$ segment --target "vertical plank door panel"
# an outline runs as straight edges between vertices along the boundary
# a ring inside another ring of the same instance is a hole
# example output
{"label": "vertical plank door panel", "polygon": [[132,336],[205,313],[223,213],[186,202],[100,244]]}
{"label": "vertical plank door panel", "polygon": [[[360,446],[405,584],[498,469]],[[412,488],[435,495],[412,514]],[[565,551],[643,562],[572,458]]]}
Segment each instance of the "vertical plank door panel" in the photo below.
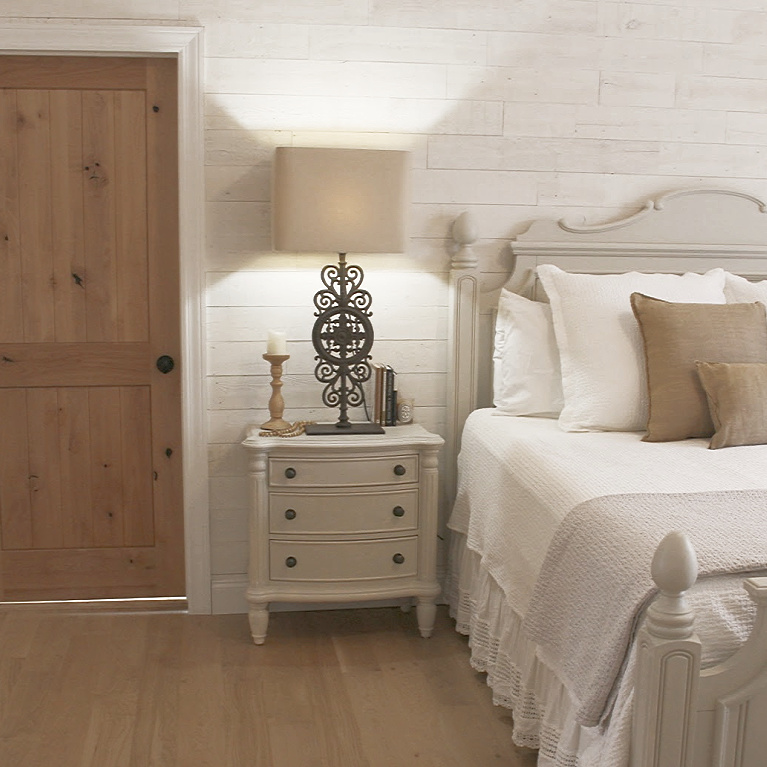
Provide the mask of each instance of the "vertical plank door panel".
{"label": "vertical plank door panel", "polygon": [[115,160],[114,133],[114,94],[109,91],[88,91],[83,93],[84,201],[86,311],[87,315],[87,341],[117,341],[116,326],[117,284],[114,179]]}
{"label": "vertical plank door panel", "polygon": [[75,90],[50,91],[51,119],[51,167],[53,258],[54,265],[56,342],[83,342],[87,340],[86,327],[86,306],[84,246],[84,214],[83,195],[84,173],[82,113],[82,94]]}
{"label": "vertical plank door panel", "polygon": [[24,342],[51,341],[55,339],[54,286],[51,221],[50,125],[48,91],[20,90],[17,94],[17,121],[16,142],[18,151],[20,240],[22,249],[22,273],[24,320]]}
{"label": "vertical plank door panel", "polygon": [[121,414],[120,391],[118,387],[91,387],[89,391],[89,414],[91,457],[91,494],[93,506],[94,545],[98,547],[116,547],[123,544],[123,486],[121,444]]}
{"label": "vertical plank door panel", "polygon": [[18,156],[16,149],[17,107],[15,90],[0,89],[0,135],[7,137],[5,141],[0,141],[0,342],[24,342],[22,278],[19,221]]}
{"label": "vertical plank door panel", "polygon": [[122,439],[121,451],[123,463],[123,487],[124,507],[123,522],[124,526],[123,537],[125,546],[148,546],[154,543],[154,523],[152,501],[153,488],[152,475],[152,446],[149,415],[151,404],[151,393],[149,387],[121,387],[120,392],[121,403]]}
{"label": "vertical plank door panel", "polygon": [[[175,59],[0,56],[0,171],[7,171],[0,179],[0,439],[12,448],[0,452],[0,599],[87,599],[185,595],[181,438],[181,414],[177,122],[177,63]],[[155,360],[164,353],[174,358],[175,370],[163,375]]]}
{"label": "vertical plank door panel", "polygon": [[149,337],[147,226],[146,169],[146,109],[144,92],[124,91],[115,94],[115,122],[116,144],[121,148],[115,157],[116,235],[117,319],[117,338],[122,342],[147,341]]}
{"label": "vertical plank door panel", "polygon": [[27,392],[27,411],[32,524],[32,549],[52,549],[60,547],[63,541],[61,518],[61,471],[59,451],[58,420],[58,399],[56,390],[49,388],[29,388]]}
{"label": "vertical plank door panel", "polygon": [[11,449],[2,451],[0,463],[0,517],[3,549],[7,550],[18,549],[28,549],[32,547],[32,520],[30,490],[30,474],[26,390],[19,388],[0,389],[0,444],[14,447]]}
{"label": "vertical plank door panel", "polygon": [[63,387],[58,390],[59,410],[58,416],[59,426],[62,499],[62,528],[64,548],[88,548],[94,545],[91,473],[90,417],[88,391],[85,387]]}

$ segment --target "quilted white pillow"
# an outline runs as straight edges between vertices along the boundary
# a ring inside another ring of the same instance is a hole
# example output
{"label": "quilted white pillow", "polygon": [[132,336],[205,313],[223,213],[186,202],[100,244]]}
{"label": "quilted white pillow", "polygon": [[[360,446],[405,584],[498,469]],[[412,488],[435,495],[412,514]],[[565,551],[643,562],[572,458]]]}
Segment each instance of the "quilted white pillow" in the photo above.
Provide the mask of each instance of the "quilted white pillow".
{"label": "quilted white pillow", "polygon": [[704,274],[647,274],[635,272],[611,275],[569,274],[552,265],[540,265],[538,274],[551,303],[555,335],[559,349],[565,405],[559,418],[559,425],[566,431],[637,431],[646,429],[648,414],[648,398],[644,356],[639,328],[631,310],[630,295],[635,292],[672,302],[725,303],[725,271],[717,268]]}
{"label": "quilted white pillow", "polygon": [[555,338],[550,305],[530,300],[502,288],[499,300],[496,322],[493,361],[493,403],[500,412],[511,415],[530,415],[557,417],[562,409],[563,402],[559,356]]}
{"label": "quilted white pillow", "polygon": [[725,279],[724,292],[728,303],[749,303],[759,301],[767,306],[767,280],[756,282],[752,282],[740,276],[726,272]]}

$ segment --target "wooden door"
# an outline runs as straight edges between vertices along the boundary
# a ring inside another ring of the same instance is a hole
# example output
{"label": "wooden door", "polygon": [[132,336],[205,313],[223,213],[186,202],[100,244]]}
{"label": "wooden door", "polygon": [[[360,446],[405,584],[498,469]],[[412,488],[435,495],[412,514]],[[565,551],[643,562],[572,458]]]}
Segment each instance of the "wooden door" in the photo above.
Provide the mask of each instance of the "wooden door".
{"label": "wooden door", "polygon": [[[172,59],[4,56],[0,66],[0,600],[181,596],[185,594],[180,413],[176,61]],[[176,361],[172,372],[160,373],[155,361],[164,354]]]}

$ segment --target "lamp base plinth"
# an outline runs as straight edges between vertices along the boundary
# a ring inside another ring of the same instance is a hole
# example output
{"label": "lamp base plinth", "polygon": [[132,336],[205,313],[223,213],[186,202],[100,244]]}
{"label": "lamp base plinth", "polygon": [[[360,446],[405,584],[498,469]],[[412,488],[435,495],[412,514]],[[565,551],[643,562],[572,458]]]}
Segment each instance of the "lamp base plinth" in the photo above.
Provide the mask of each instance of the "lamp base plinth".
{"label": "lamp base plinth", "polygon": [[338,436],[366,434],[384,434],[385,430],[381,425],[370,422],[360,422],[356,423],[350,423],[340,427],[337,423],[323,423],[307,424],[304,432],[308,435],[323,435],[327,436],[331,435]]}
{"label": "lamp base plinth", "polygon": [[275,431],[290,429],[293,425],[282,418],[274,417],[261,425],[261,429]]}

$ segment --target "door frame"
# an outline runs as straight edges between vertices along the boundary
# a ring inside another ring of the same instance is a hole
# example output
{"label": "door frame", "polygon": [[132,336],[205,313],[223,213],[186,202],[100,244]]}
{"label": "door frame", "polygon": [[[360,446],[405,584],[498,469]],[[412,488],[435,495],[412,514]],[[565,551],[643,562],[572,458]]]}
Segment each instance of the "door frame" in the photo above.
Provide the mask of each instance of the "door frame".
{"label": "door frame", "polygon": [[180,279],[182,376],[183,488],[186,583],[188,610],[194,613],[210,613],[212,609],[208,496],[207,424],[204,392],[205,370],[203,253],[204,233],[204,165],[202,69],[202,28],[127,24],[74,24],[70,22],[16,23],[0,21],[0,55],[27,54],[130,56],[175,56],[178,63],[178,111]]}

